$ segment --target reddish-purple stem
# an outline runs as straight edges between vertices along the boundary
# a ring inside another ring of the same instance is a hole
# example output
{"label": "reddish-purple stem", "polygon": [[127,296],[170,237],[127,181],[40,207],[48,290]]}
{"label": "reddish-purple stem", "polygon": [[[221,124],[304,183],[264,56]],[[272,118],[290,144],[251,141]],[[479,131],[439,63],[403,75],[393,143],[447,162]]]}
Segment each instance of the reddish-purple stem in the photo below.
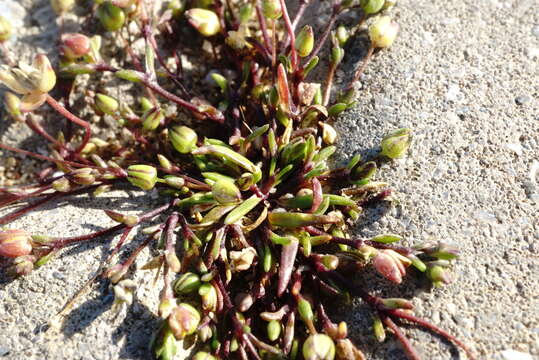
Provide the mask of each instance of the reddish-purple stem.
{"label": "reddish-purple stem", "polygon": [[419,355],[410,342],[399,327],[388,317],[381,314],[381,318],[384,324],[390,329],[391,329],[403,347],[406,354],[409,360],[421,360]]}
{"label": "reddish-purple stem", "polygon": [[278,297],[282,296],[289,284],[295,261],[298,249],[299,241],[293,240],[290,244],[282,246],[281,255],[281,259],[279,269],[279,273],[277,293]]}

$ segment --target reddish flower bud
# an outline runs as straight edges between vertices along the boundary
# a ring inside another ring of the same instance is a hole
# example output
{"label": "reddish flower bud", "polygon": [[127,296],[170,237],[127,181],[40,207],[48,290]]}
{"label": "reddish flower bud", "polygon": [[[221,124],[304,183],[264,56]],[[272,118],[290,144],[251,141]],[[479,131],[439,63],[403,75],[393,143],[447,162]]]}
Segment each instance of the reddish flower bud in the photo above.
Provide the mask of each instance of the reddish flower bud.
{"label": "reddish flower bud", "polygon": [[31,235],[23,230],[6,230],[0,232],[0,256],[12,258],[16,258],[22,256],[28,255],[32,252]]}
{"label": "reddish flower bud", "polygon": [[83,56],[89,53],[90,49],[90,39],[86,36],[82,34],[74,33],[71,33],[62,35],[62,42],[60,46],[60,51],[62,55],[68,59],[72,60]]}
{"label": "reddish flower bud", "polygon": [[373,265],[378,272],[387,279],[395,283],[400,284],[402,281],[402,276],[405,275],[405,270],[401,263],[388,253],[384,250],[378,252],[375,256],[373,261]]}

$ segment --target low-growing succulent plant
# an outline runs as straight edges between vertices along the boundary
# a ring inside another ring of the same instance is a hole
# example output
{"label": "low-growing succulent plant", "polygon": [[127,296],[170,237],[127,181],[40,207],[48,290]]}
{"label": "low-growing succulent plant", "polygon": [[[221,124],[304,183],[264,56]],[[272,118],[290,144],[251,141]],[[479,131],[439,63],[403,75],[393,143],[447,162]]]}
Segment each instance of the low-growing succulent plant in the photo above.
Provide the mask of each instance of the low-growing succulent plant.
{"label": "low-growing succulent plant", "polygon": [[[310,1],[302,1],[292,18],[285,0],[189,1],[173,0],[158,7],[150,0],[100,0],[86,6],[87,18],[80,33],[60,34],[59,65],[54,69],[45,54],[36,55],[33,65],[2,64],[0,81],[12,91],[5,94],[5,109],[15,120],[22,121],[51,144],[48,156],[0,144],[0,148],[28,155],[51,163],[37,175],[37,184],[0,189],[0,207],[21,205],[0,218],[2,226],[45,204],[73,194],[92,193],[96,196],[122,184],[157,193],[161,205],[145,213],[130,216],[109,208],[105,212],[117,225],[87,235],[69,238],[32,234],[30,230],[5,229],[0,232],[0,256],[7,258],[9,273],[23,276],[50,260],[66,246],[99,238],[111,241],[121,234],[100,276],[110,281],[115,297],[114,308],[131,305],[137,285],[132,279],[134,261],[147,246],[155,255],[141,270],[156,271],[163,281],[159,308],[154,311],[163,321],[152,342],[152,357],[171,360],[177,352],[179,340],[196,337],[197,351],[192,359],[365,359],[359,345],[350,341],[346,322],[333,323],[325,311],[337,301],[358,297],[371,307],[374,338],[384,342],[388,330],[400,341],[410,360],[419,357],[399,325],[409,323],[423,327],[460,346],[472,358],[464,344],[440,328],[414,315],[412,301],[398,298],[383,298],[369,293],[354,281],[372,271],[380,273],[379,281],[400,284],[412,271],[439,286],[450,281],[449,268],[458,251],[443,244],[425,244],[412,247],[396,244],[402,237],[385,233],[369,239],[354,236],[349,229],[365,207],[390,199],[391,191],[385,183],[372,180],[376,170],[386,161],[404,156],[412,142],[410,129],[398,129],[382,139],[380,155],[366,160],[354,155],[344,167],[332,167],[331,159],[338,136],[333,125],[339,114],[355,104],[354,82],[359,80],[368,60],[378,51],[393,45],[399,27],[388,15],[378,16],[394,5],[395,1],[333,0],[327,24],[320,32],[307,25],[299,28]],[[371,47],[347,88],[332,100],[334,75],[344,59],[348,40],[360,31],[367,20]],[[95,117],[113,120],[108,139],[95,136],[89,122],[76,115],[78,109],[70,106],[72,97],[84,97]],[[52,136],[27,113],[38,112],[45,102],[69,124],[58,136]],[[320,56],[328,56],[329,67],[324,85],[310,80],[309,74],[318,64]],[[100,82],[105,73],[114,75],[110,87],[122,81],[124,94],[116,98]],[[62,16],[76,6],[72,0],[50,0],[55,11]],[[139,228],[146,237],[129,252],[124,245],[130,234]],[[357,25],[350,28],[336,22],[344,12],[357,16]],[[8,20],[0,17],[0,41],[5,42],[12,33]],[[73,91],[81,74],[90,78],[83,95]],[[73,132],[72,123],[83,128],[83,133]],[[100,24],[95,35],[91,24]],[[320,52],[329,43],[329,54]]]}

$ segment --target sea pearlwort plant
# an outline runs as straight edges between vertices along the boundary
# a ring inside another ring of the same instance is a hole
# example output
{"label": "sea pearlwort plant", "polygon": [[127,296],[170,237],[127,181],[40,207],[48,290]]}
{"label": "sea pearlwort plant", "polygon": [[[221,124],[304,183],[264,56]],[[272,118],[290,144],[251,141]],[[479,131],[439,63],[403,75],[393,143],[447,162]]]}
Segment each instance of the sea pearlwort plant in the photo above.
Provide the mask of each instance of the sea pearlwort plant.
{"label": "sea pearlwort plant", "polygon": [[[136,270],[155,271],[162,286],[157,315],[163,320],[151,344],[152,357],[172,360],[182,339],[196,342],[193,359],[365,359],[360,345],[350,341],[346,322],[334,323],[327,314],[328,303],[353,297],[361,298],[371,308],[373,336],[382,343],[388,333],[397,338],[410,360],[420,358],[399,325],[412,324],[431,331],[461,347],[472,358],[464,344],[440,328],[414,315],[412,302],[399,298],[383,298],[369,293],[355,281],[373,271],[382,275],[379,281],[400,284],[413,268],[439,286],[450,281],[449,263],[457,257],[457,250],[441,243],[409,247],[396,244],[402,237],[384,233],[369,239],[353,236],[349,230],[364,208],[389,199],[391,191],[385,183],[371,180],[382,163],[404,156],[411,142],[411,130],[398,129],[381,140],[381,153],[370,160],[354,156],[345,167],[330,168],[328,163],[335,150],[336,132],[332,125],[338,115],[355,104],[355,84],[371,57],[393,44],[399,27],[387,14],[394,0],[332,0],[327,24],[316,31],[310,25],[300,26],[311,0],[300,0],[292,18],[285,0],[170,0],[164,4],[151,0],[97,0],[78,4],[87,11],[82,20],[82,33],[61,33],[58,66],[54,68],[45,54],[36,55],[33,64],[14,64],[5,43],[13,31],[7,19],[0,20],[0,35],[6,64],[0,67],[0,81],[10,90],[5,93],[5,110],[16,120],[24,123],[49,143],[50,154],[46,156],[0,144],[0,148],[44,160],[51,165],[36,174],[37,184],[0,189],[0,207],[20,205],[0,218],[2,226],[45,204],[77,194],[91,193],[95,196],[125,184],[159,193],[160,207],[135,216],[104,210],[118,225],[79,237],[53,237],[5,227],[0,233],[0,256],[6,259],[4,272],[23,276],[51,261],[63,248],[88,240],[112,241],[121,234],[98,276],[109,280],[115,296],[115,309],[131,304],[137,285],[131,278]],[[347,87],[337,94],[331,94],[334,76],[345,55],[347,40],[366,27],[370,42],[367,55]],[[114,119],[113,135],[104,140],[93,134],[90,122],[80,118],[72,100],[78,96],[86,100],[96,118]],[[29,114],[40,111],[46,104],[67,122],[64,130],[54,137]],[[315,82],[308,77],[322,56],[329,57],[325,83]],[[50,0],[61,21],[76,5],[74,0]],[[135,269],[134,261],[146,247],[155,255],[140,269]],[[128,253],[125,246],[136,229],[146,236]],[[358,18],[352,28],[337,24],[343,12]],[[82,77],[88,80],[85,94],[77,94],[74,90]],[[320,51],[329,43],[329,55]]]}

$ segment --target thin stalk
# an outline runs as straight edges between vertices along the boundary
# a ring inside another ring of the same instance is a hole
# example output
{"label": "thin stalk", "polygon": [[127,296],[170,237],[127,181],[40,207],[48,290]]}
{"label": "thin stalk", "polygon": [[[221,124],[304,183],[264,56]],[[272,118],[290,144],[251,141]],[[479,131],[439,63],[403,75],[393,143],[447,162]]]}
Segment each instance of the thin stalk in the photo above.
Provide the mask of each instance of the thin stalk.
{"label": "thin stalk", "polygon": [[267,29],[267,26],[259,1],[257,1],[255,6],[257,17],[264,42],[265,45],[269,53],[272,51],[272,47],[270,41]]}
{"label": "thin stalk", "polygon": [[363,60],[363,61],[359,69],[355,72],[354,77],[350,83],[349,84],[348,89],[352,88],[354,83],[359,80],[365,69],[371,59],[374,52],[375,48],[371,45],[368,50],[367,54]]}
{"label": "thin stalk", "polygon": [[412,345],[408,338],[404,334],[400,328],[388,317],[381,314],[382,322],[390,329],[391,329],[403,347],[406,354],[409,360],[419,360],[421,359],[419,355]]}
{"label": "thin stalk", "polygon": [[61,238],[54,241],[52,245],[55,250],[60,249],[66,246],[71,244],[89,240],[92,240],[105,235],[111,234],[126,227],[126,224],[119,224],[112,227],[95,232],[88,234],[80,236],[65,238]]}
{"label": "thin stalk", "polygon": [[10,213],[0,218],[0,225],[6,224],[20,217],[46,203],[65,194],[63,193],[53,193],[42,199],[24,207],[16,211]]}
{"label": "thin stalk", "polygon": [[283,14],[283,19],[284,19],[288,34],[288,38],[290,39],[291,64],[293,70],[296,70],[298,62],[298,56],[295,47],[295,38],[294,29],[290,20],[288,13],[287,6],[285,0],[280,0],[280,2]]}
{"label": "thin stalk", "polygon": [[342,9],[340,2],[338,3],[334,3],[332,13],[328,23],[321,37],[317,42],[316,46],[312,52],[306,59],[304,63],[307,64],[318,54],[324,45],[335,23],[337,18],[340,14]]}
{"label": "thin stalk", "polygon": [[[302,1],[301,1],[300,5],[292,22],[292,29],[295,30],[306,9],[310,3],[310,0],[304,0]],[[288,46],[290,39],[287,39],[286,45],[284,46]]]}
{"label": "thin stalk", "polygon": [[85,128],[85,135],[82,142],[79,146],[74,152],[79,153],[82,151],[89,141],[91,136],[91,131],[90,124],[74,115],[70,112],[47,93],[46,98],[47,103],[55,110],[67,119],[76,124],[80,126]]}
{"label": "thin stalk", "polygon": [[337,63],[333,62],[331,62],[329,67],[327,76],[326,81],[326,87],[323,98],[323,105],[326,106],[328,105],[330,98],[331,91],[333,83],[335,72],[337,68]]}

